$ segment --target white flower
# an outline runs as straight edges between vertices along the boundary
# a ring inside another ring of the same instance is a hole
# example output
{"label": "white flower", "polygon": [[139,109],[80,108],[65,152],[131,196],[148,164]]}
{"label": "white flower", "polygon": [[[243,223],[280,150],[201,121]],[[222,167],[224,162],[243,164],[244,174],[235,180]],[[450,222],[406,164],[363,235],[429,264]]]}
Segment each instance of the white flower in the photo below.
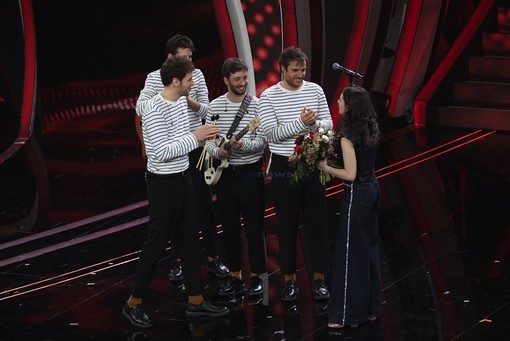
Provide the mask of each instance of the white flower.
{"label": "white flower", "polygon": [[327,143],[329,142],[329,137],[326,135],[322,135],[322,140]]}

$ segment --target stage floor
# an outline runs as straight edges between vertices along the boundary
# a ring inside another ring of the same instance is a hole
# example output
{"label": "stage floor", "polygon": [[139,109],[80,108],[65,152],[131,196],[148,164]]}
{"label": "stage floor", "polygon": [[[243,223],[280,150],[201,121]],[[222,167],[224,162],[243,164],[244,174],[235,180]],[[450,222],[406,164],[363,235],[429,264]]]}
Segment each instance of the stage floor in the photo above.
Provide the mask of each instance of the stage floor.
{"label": "stage floor", "polygon": [[[161,261],[144,306],[155,323],[151,330],[138,330],[129,326],[119,313],[129,293],[139,251],[146,234],[147,208],[145,199],[144,168],[134,128],[132,108],[64,118],[48,124],[14,156],[0,165],[0,253],[0,340],[389,340],[507,340],[510,333],[510,186],[509,182],[510,136],[503,132],[471,129],[399,127],[385,132],[380,148],[377,172],[383,195],[380,223],[383,312],[381,318],[375,322],[336,332],[327,329],[326,302],[314,302],[311,293],[308,246],[304,237],[299,248],[297,277],[301,294],[296,304],[285,304],[279,300],[283,282],[279,269],[276,219],[267,188],[266,235],[268,267],[265,296],[258,302],[242,296],[224,303],[231,308],[230,315],[220,319],[189,320],[184,317],[184,300],[176,285],[167,279],[173,261],[170,250]],[[336,218],[344,186],[333,181],[327,188],[329,229],[332,239],[337,226]],[[213,301],[221,301],[216,292],[220,280],[208,274],[204,263],[203,278],[204,290]]]}

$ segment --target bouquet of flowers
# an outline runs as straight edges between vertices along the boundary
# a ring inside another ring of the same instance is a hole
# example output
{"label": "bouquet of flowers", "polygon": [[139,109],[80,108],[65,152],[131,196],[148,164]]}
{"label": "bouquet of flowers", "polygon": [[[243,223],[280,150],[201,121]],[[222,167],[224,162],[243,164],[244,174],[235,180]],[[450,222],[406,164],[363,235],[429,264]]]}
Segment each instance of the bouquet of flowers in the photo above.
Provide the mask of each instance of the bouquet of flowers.
{"label": "bouquet of flowers", "polygon": [[[296,183],[316,170],[316,163],[320,160],[328,157],[334,155],[334,151],[333,142],[335,141],[336,137],[333,131],[320,128],[318,132],[311,132],[298,135],[295,141],[296,146],[295,146],[293,154],[289,156],[289,162],[295,169],[291,181]],[[320,181],[323,185],[332,179],[332,175],[321,170],[319,174]]]}

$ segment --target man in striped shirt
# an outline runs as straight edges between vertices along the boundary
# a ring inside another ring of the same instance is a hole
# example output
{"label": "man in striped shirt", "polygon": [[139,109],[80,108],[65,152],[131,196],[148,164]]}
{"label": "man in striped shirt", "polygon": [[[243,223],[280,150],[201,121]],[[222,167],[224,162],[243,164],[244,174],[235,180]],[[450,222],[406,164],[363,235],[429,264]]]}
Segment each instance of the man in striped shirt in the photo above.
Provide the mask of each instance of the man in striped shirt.
{"label": "man in striped shirt", "polygon": [[324,280],[324,275],[329,269],[326,201],[324,186],[320,183],[318,173],[314,173],[294,185],[290,183],[293,170],[289,165],[288,158],[293,152],[297,134],[312,131],[316,131],[320,128],[332,129],[332,120],[323,89],[317,84],[304,80],[307,67],[307,56],[299,48],[290,47],[283,50],[279,59],[283,80],[265,90],[261,95],[259,105],[259,113],[261,120],[261,128],[267,136],[271,157],[268,173],[271,178],[271,187],[278,224],[281,270],[285,277],[285,285],[281,295],[282,301],[296,301],[299,289],[296,280],[296,254],[299,219],[301,213],[309,242],[313,275],[312,287],[314,298],[318,300],[329,298],[329,292]]}
{"label": "man in striped shirt", "polygon": [[134,326],[140,328],[152,328],[152,322],[142,308],[142,299],[146,295],[160,259],[165,251],[170,236],[178,236],[173,242],[176,246],[181,248],[185,283],[188,299],[186,307],[186,316],[220,317],[229,313],[227,308],[213,305],[202,297],[201,276],[200,245],[196,220],[196,210],[190,173],[188,153],[198,147],[200,142],[214,137],[220,133],[219,128],[211,125],[200,125],[191,133],[188,120],[186,98],[193,83],[192,74],[194,66],[188,58],[176,57],[166,60],[161,69],[161,78],[165,89],[148,101],[142,120],[142,132],[147,155],[147,164],[146,179],[149,215],[148,228],[148,236],[143,245],[134,278],[132,293],[122,309],[122,315]]}
{"label": "man in striped shirt", "polygon": [[228,89],[227,93],[213,100],[210,104],[208,112],[208,123],[213,116],[220,115],[216,125],[224,132],[229,132],[244,100],[251,99],[240,120],[237,127],[232,133],[238,132],[226,141],[219,145],[213,141],[208,141],[206,146],[209,154],[214,158],[223,161],[218,167],[227,166],[221,169],[221,176],[215,186],[220,217],[222,222],[225,240],[227,259],[231,272],[231,277],[221,286],[219,292],[219,296],[231,296],[244,291],[244,284],[241,272],[242,262],[241,215],[244,223],[244,230],[248,245],[250,268],[250,281],[247,293],[249,297],[261,297],[264,291],[261,274],[267,272],[265,238],[263,229],[264,217],[264,180],[262,176],[262,157],[265,144],[265,137],[256,130],[259,121],[256,117],[258,98],[250,96],[247,91],[248,83],[248,67],[244,61],[238,58],[227,58],[224,62],[222,68],[223,79]]}
{"label": "man in striped shirt", "polygon": [[[202,152],[203,146],[191,151],[189,156],[191,165],[190,170],[192,176],[197,206],[198,223],[204,235],[204,242],[208,260],[207,266],[209,271],[221,278],[229,277],[230,273],[229,269],[223,264],[220,254],[220,248],[216,228],[215,216],[212,208],[210,190],[204,181],[203,173],[195,168]],[[194,84],[186,97],[188,118],[190,123],[190,131],[193,131],[205,121],[209,102],[209,94],[203,73],[200,69],[195,69],[192,75]],[[142,145],[142,154],[144,155],[145,149],[141,135],[141,128],[140,124],[141,118],[147,110],[148,101],[164,89],[161,80],[160,71],[156,70],[148,74],[146,81],[137,101],[135,122]],[[181,56],[192,60],[194,45],[189,37],[178,34],[169,39],[166,44],[167,59],[176,56]],[[182,281],[182,267],[179,255],[175,253],[176,261],[169,275],[171,281]]]}

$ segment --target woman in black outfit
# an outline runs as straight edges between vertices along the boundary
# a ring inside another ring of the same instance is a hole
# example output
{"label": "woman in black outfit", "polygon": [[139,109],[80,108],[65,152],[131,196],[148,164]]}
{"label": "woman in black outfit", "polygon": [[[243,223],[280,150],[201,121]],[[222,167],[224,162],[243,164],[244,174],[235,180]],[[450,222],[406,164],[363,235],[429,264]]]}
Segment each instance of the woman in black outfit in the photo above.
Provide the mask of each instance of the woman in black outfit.
{"label": "woman in black outfit", "polygon": [[346,87],[338,101],[340,113],[344,116],[336,129],[339,137],[338,159],[341,168],[330,167],[325,159],[316,164],[319,169],[343,180],[345,189],[342,200],[340,223],[332,259],[330,298],[328,311],[329,327],[337,329],[347,326],[355,327],[359,324],[377,319],[381,312],[379,236],[378,235],[378,210],[380,202],[380,188],[374,172],[378,141],[380,137],[376,113],[373,107],[369,93],[361,87]]}

